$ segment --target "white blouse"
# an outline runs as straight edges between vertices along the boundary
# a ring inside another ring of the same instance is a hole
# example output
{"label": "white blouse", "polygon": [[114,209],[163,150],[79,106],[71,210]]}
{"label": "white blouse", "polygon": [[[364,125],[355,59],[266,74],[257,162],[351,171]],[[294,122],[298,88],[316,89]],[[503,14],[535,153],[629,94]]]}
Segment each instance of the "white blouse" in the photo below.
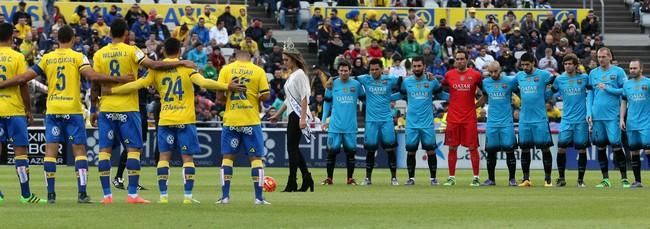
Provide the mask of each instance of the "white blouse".
{"label": "white blouse", "polygon": [[[294,111],[288,100],[293,97],[299,104],[304,97],[308,99],[311,94],[311,90],[309,80],[305,73],[301,68],[291,73],[284,85],[284,89],[286,97],[284,103],[287,108],[287,114],[292,114],[290,113]],[[299,117],[301,115],[298,113]]]}

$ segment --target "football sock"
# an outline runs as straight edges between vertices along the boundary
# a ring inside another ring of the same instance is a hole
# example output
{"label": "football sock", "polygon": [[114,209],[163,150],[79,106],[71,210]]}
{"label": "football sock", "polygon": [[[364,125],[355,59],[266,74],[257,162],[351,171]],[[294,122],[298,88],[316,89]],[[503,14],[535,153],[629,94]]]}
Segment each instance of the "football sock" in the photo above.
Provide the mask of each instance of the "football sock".
{"label": "football sock", "polygon": [[436,152],[427,155],[427,160],[430,173],[430,178],[436,178],[437,164],[437,157],[435,153]]}
{"label": "football sock", "polygon": [[[474,177],[478,177],[479,175],[480,170],[479,165],[480,161],[480,157],[477,149],[471,149],[470,152],[470,158],[472,166],[473,173]],[[455,163],[454,161],[454,171],[455,169],[456,161]],[[455,171],[454,172],[455,174]]]}
{"label": "football sock", "polygon": [[456,165],[457,161],[457,150],[455,149],[449,149],[448,156],[448,162],[449,176],[455,176]]}
{"label": "football sock", "polygon": [[621,178],[623,179],[627,179],[627,168],[626,157],[622,149],[617,149],[615,150],[614,151],[614,156],[618,167],[621,174]]}
{"label": "football sock", "polygon": [[396,160],[396,154],[394,149],[387,149],[386,151],[388,155],[388,159],[391,176],[391,178],[396,178],[396,171],[397,167]]}
{"label": "football sock", "polygon": [[264,173],[263,164],[262,160],[258,159],[251,161],[251,173],[255,195],[255,198],[260,200],[264,199],[263,196]]}
{"label": "football sock", "polygon": [[21,155],[19,156],[15,156],[14,159],[17,175],[19,179],[21,191],[21,195],[23,198],[27,198],[31,196],[31,193],[29,183],[29,167],[28,156],[26,155]]}
{"label": "football sock", "polygon": [[375,151],[367,151],[366,162],[366,178],[371,178],[375,162]]}
{"label": "football sock", "polygon": [[495,170],[497,159],[497,151],[488,151],[487,154],[487,165],[488,179],[494,181],[495,181]]}
{"label": "football sock", "polygon": [[87,157],[85,156],[76,156],[75,159],[75,167],[77,175],[78,189],[79,193],[86,193],[87,181],[88,168],[88,164]]}
{"label": "football sock", "polygon": [[184,161],[183,166],[184,196],[187,198],[192,198],[192,193],[194,185],[195,175],[196,171],[194,162],[185,162]]}
{"label": "football sock", "polygon": [[558,153],[557,156],[556,160],[558,172],[560,178],[565,178],[566,159],[567,158],[566,153]]}
{"label": "football sock", "polygon": [[407,169],[409,178],[414,178],[415,174],[415,166],[416,162],[415,157],[415,153],[413,153],[409,152],[407,155],[407,159],[406,161],[407,165]]}
{"label": "football sock", "polygon": [[631,164],[633,172],[635,177],[635,181],[640,182],[641,182],[641,168],[640,155],[638,154],[633,154],[632,157]]}
{"label": "football sock", "polygon": [[335,166],[336,156],[338,152],[335,152],[331,150],[328,152],[326,164],[327,168],[327,178],[328,178],[332,179]]}
{"label": "football sock", "polygon": [[530,172],[529,174],[531,159],[531,154],[530,149],[522,149],[521,152],[521,163],[523,175],[523,180],[529,180],[530,178]]}
{"label": "football sock", "polygon": [[112,197],[112,194],[110,180],[111,160],[110,162],[111,154],[108,152],[100,152],[99,155],[99,160],[97,165],[99,173],[100,173],[100,181],[103,192],[105,198],[110,197]]}
{"label": "football sock", "polygon": [[47,189],[48,193],[54,193],[55,191],[55,185],[56,165],[56,158],[54,157],[45,156],[44,161],[44,168],[47,186]]}
{"label": "football sock", "polygon": [[348,151],[350,152],[346,152],[347,160],[347,178],[353,178],[353,175],[355,167],[355,151]]}
{"label": "football sock", "polygon": [[584,179],[584,175],[586,170],[587,164],[587,156],[586,152],[581,152],[580,154],[579,152],[578,163],[578,180],[582,181]]}
{"label": "football sock", "polygon": [[128,152],[128,158],[127,156],[126,166],[128,177],[129,182],[128,187],[128,195],[132,197],[137,197],[137,189],[139,185],[140,173],[140,152],[134,151],[136,152]]}
{"label": "football sock", "polygon": [[602,149],[599,148],[598,151],[598,158],[599,164],[603,178],[605,179],[609,178],[608,173],[608,163],[607,150],[606,148]]}
{"label": "football sock", "polygon": [[169,161],[159,160],[157,164],[157,170],[158,184],[161,197],[162,196],[167,196],[167,190],[169,174]]}
{"label": "football sock", "polygon": [[513,151],[509,151],[507,152],[506,153],[506,160],[509,173],[509,179],[515,179],[516,165],[516,157]]}
{"label": "football sock", "polygon": [[230,188],[231,180],[233,173],[233,167],[234,163],[233,160],[224,158],[222,161],[221,173],[222,187],[222,198],[226,198],[229,197]]}
{"label": "football sock", "polygon": [[549,148],[542,150],[543,161],[543,165],[545,174],[545,181],[549,181],[551,180],[552,166],[553,158],[552,160],[552,155]]}

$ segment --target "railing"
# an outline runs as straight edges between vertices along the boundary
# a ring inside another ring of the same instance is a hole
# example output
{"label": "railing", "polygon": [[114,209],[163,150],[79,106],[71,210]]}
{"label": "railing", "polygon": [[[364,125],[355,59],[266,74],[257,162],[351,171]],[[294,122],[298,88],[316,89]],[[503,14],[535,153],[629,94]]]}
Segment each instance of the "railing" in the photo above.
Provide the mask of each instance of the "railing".
{"label": "railing", "polygon": [[[601,21],[601,35],[604,39],[605,31],[605,5],[604,0],[599,0],[601,4],[601,15],[600,19]],[[594,9],[593,4],[594,0],[590,0],[590,7],[592,10]],[[583,0],[583,8],[587,8],[586,7],[587,0]]]}

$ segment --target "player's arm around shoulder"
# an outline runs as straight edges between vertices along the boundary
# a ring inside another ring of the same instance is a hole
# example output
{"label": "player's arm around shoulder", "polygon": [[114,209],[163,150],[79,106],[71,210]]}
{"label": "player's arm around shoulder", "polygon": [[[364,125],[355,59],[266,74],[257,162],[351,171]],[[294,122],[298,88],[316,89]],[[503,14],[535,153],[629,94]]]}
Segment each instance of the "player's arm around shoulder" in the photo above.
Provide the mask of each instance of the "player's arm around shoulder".
{"label": "player's arm around shoulder", "polygon": [[114,87],[109,90],[104,90],[106,89],[102,88],[102,94],[127,94],[131,92],[135,91],[148,86],[152,84],[155,78],[156,72],[154,71],[149,71],[149,73],[144,77],[134,81],[124,84],[120,86]]}

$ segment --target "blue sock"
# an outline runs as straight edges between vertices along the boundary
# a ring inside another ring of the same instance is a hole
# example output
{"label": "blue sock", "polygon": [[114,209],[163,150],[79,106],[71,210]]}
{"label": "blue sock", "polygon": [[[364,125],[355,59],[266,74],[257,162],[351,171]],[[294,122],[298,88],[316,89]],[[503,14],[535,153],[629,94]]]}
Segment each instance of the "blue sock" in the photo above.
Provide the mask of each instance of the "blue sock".
{"label": "blue sock", "polygon": [[162,160],[158,162],[157,167],[157,171],[158,181],[160,193],[162,195],[167,195],[167,184],[169,173],[169,162],[167,161],[162,161]]}
{"label": "blue sock", "polygon": [[128,194],[131,195],[137,195],[137,189],[139,185],[140,171],[140,152],[128,152],[127,163],[126,161],[126,166],[128,177]]}
{"label": "blue sock", "polygon": [[253,160],[251,163],[251,173],[255,195],[255,198],[259,200],[263,200],[263,191],[262,184],[263,186],[264,173],[263,164],[261,160]]}
{"label": "blue sock", "polygon": [[193,162],[185,162],[183,165],[184,189],[184,193],[186,197],[190,197],[191,199],[194,183],[194,179],[196,171],[195,170],[195,166]]}
{"label": "blue sock", "polygon": [[56,165],[56,158],[54,157],[50,157],[46,156],[44,159],[44,169],[46,178],[47,186],[47,192],[50,193],[54,193],[55,191],[55,185]]}
{"label": "blue sock", "polygon": [[111,154],[106,152],[100,152],[99,157],[98,165],[97,165],[99,173],[100,173],[100,181],[104,196],[105,197],[113,196],[112,195],[110,180],[110,176],[111,164],[110,160]]}
{"label": "blue sock", "polygon": [[221,172],[222,184],[222,198],[228,198],[229,196],[231,179],[233,174],[233,161],[229,159],[223,159],[222,164]]}
{"label": "blue sock", "polygon": [[15,165],[17,173],[20,183],[21,190],[21,194],[23,198],[27,198],[31,196],[31,193],[29,183],[29,166],[28,159],[27,155],[23,155],[21,156],[15,156]]}
{"label": "blue sock", "polygon": [[87,157],[85,156],[79,156],[75,157],[75,167],[77,175],[78,191],[80,193],[85,193],[86,191],[87,184],[88,164]]}

